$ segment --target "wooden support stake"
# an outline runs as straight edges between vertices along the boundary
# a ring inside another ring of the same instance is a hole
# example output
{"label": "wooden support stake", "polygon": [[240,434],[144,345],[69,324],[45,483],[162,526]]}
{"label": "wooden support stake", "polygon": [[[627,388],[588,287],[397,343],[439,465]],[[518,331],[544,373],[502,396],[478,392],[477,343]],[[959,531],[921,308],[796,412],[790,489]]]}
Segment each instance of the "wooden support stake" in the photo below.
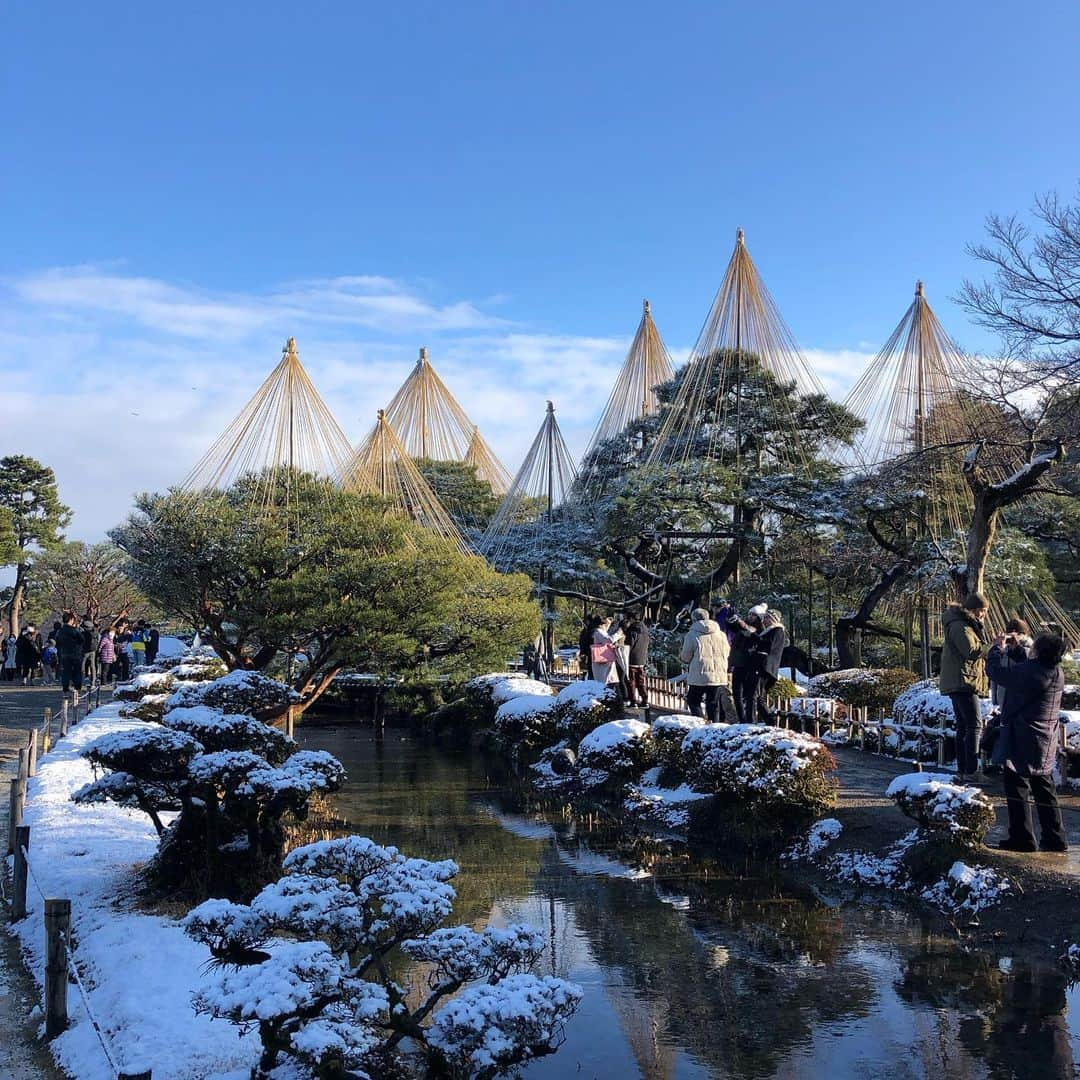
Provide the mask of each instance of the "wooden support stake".
{"label": "wooden support stake", "polygon": [[68,952],[67,943],[70,939],[71,899],[44,899],[44,916],[46,939],[45,989],[45,1012],[46,1038],[52,1038],[63,1032],[68,1026],[67,994],[68,986]]}
{"label": "wooden support stake", "polygon": [[16,831],[22,823],[24,814],[26,791],[26,779],[14,778],[10,782],[8,842],[7,854],[14,855]]}
{"label": "wooden support stake", "polygon": [[20,825],[14,829],[15,841],[13,876],[13,895],[11,905],[11,921],[19,921],[27,915],[26,900],[28,877],[28,867],[24,850],[28,851],[30,843],[30,826]]}
{"label": "wooden support stake", "polygon": [[28,765],[28,777],[35,777],[37,772],[38,746],[37,729],[33,729],[27,733]]}
{"label": "wooden support stake", "polygon": [[295,724],[295,719],[294,706],[288,705],[285,720],[285,734],[290,738],[294,738]]}

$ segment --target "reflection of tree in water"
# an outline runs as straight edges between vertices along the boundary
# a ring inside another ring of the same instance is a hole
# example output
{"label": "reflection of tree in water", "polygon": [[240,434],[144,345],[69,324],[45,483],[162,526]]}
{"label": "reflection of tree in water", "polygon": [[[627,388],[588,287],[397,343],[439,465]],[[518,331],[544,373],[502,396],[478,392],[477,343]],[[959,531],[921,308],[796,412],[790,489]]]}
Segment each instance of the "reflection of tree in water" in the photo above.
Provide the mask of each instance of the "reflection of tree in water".
{"label": "reflection of tree in water", "polygon": [[906,1000],[951,1009],[960,1014],[957,1029],[960,1045],[985,1062],[992,1075],[1045,1080],[1071,1080],[1077,1075],[1067,1018],[1066,992],[1069,979],[1057,968],[1015,963],[1007,973],[999,968],[996,958],[979,952],[963,952],[939,940],[926,939],[916,951],[905,957],[905,969],[897,991]]}
{"label": "reflection of tree in water", "polygon": [[[770,874],[726,875],[718,864],[693,863],[695,876],[688,876],[683,858],[653,856],[654,888],[629,880],[578,873],[550,847],[541,871],[540,887],[567,901],[597,963],[615,971],[628,996],[619,1012],[627,1018],[635,1001],[642,1018],[634,1035],[626,1031],[640,1063],[648,1059],[648,1038],[658,1045],[681,1046],[704,1064],[740,1076],[770,1076],[794,1045],[808,1040],[820,1024],[867,1013],[875,995],[870,978],[859,966],[848,965],[839,953],[841,925],[837,912],[804,895],[792,895]],[[654,1050],[651,1067],[661,1070],[666,1059]],[[653,1022],[664,1030],[652,1036]]]}

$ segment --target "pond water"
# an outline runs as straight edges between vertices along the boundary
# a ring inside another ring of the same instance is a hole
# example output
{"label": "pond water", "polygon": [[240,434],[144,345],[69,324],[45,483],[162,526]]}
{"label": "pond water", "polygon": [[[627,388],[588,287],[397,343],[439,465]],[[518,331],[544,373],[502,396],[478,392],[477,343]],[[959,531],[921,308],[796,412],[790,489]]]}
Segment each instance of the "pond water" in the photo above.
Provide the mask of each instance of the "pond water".
{"label": "pond water", "polygon": [[475,753],[448,751],[391,728],[379,739],[368,727],[306,728],[303,739],[340,757],[350,780],[334,801],[349,830],[395,845],[410,855],[458,861],[456,919],[471,926],[524,922],[544,929],[550,946],[541,967],[581,984],[586,995],[559,1052],[522,1070],[530,1080],[554,1078],[850,1077],[1073,1078],[1080,1058],[1080,992],[1057,970],[971,952],[931,932],[915,916],[885,907],[837,902],[799,887],[769,867],[693,854],[678,846],[614,836],[603,825],[532,810],[492,762]]}

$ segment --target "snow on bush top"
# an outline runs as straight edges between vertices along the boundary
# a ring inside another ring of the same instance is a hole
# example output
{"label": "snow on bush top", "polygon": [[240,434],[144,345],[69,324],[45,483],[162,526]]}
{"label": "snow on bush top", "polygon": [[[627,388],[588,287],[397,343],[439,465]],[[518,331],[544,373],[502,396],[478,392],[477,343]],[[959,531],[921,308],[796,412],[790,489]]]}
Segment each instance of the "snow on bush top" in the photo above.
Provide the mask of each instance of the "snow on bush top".
{"label": "snow on bush top", "polygon": [[514,1062],[521,1044],[549,1048],[554,1048],[553,1034],[560,1031],[562,1017],[574,1011],[582,996],[581,988],[557,978],[520,974],[510,976],[493,985],[481,984],[465,990],[438,1011],[428,1034],[428,1041],[446,1060],[456,1075],[490,1076]]}
{"label": "snow on bush top", "polygon": [[121,772],[134,772],[149,779],[172,779],[178,770],[182,771],[202,749],[201,745],[189,735],[154,725],[105,734],[92,742],[81,754],[93,764]]}
{"label": "snow on bush top", "polygon": [[489,699],[491,703],[497,706],[515,697],[524,695],[545,696],[554,696],[551,688],[545,683],[531,679],[518,673],[492,673],[471,678],[465,685],[467,691]]}
{"label": "snow on bush top", "polygon": [[189,734],[198,740],[206,750],[210,752],[242,748],[252,749],[273,763],[282,763],[296,748],[296,742],[282,732],[246,714],[227,713],[204,705],[173,707],[161,720],[166,727]]}
{"label": "snow on bush top", "polygon": [[649,734],[649,726],[643,722],[631,719],[623,719],[610,722],[597,727],[583,739],[579,745],[579,754],[586,757],[591,755],[604,753],[620,745],[640,739]]}
{"label": "snow on bush top", "polygon": [[706,720],[694,716],[677,714],[659,717],[651,723],[651,731],[654,736],[660,736],[669,735],[674,738],[677,734],[682,739],[689,731],[706,726]]}
{"label": "snow on bush top", "polygon": [[[947,729],[953,725],[954,714],[950,697],[940,694],[937,679],[918,681],[897,697],[893,706],[893,720],[899,724]],[[989,712],[990,704],[989,699],[980,699],[980,706],[983,717]]]}
{"label": "snow on bush top", "polygon": [[570,683],[559,692],[556,700],[560,706],[566,706],[582,712],[604,707],[616,698],[616,692],[605,684],[592,680],[577,680]]}
{"label": "snow on bush top", "polygon": [[982,841],[995,819],[993,804],[979,788],[957,784],[950,774],[912,773],[898,776],[888,786],[885,794],[895,800],[902,811],[926,828],[946,833],[963,845],[974,846]]}
{"label": "snow on bush top", "polygon": [[152,693],[158,693],[170,690],[174,684],[175,679],[172,673],[167,671],[161,672],[151,670],[140,673],[130,680],[116,685],[113,692],[114,700],[130,700],[139,698]]}
{"label": "snow on bush top", "polygon": [[499,706],[496,712],[495,721],[497,728],[517,727],[519,721],[527,717],[540,716],[549,713],[556,707],[556,697],[549,695],[524,694],[509,699]]}
{"label": "snow on bush top", "polygon": [[300,700],[300,695],[285,684],[258,672],[246,670],[235,670],[210,682],[177,687],[167,703],[167,709],[204,705],[220,709],[227,713],[255,713],[266,709],[281,708]]}
{"label": "snow on bush top", "polygon": [[763,725],[741,724],[714,724],[691,730],[683,739],[681,757],[690,782],[696,789],[788,807],[800,811],[818,811],[834,804],[836,787],[831,775],[836,762],[821,741],[809,735]]}
{"label": "snow on bush top", "polygon": [[923,899],[935,905],[949,915],[966,914],[974,915],[1000,901],[1003,895],[1011,891],[1011,884],[1009,880],[992,869],[984,867],[972,867],[961,861],[955,861],[945,878],[923,890],[921,894]]}
{"label": "snow on bush top", "polygon": [[824,673],[810,679],[807,685],[808,693],[813,696],[837,700],[854,707],[889,708],[897,696],[916,682],[916,676],[906,669],[898,668],[865,669],[854,668]]}

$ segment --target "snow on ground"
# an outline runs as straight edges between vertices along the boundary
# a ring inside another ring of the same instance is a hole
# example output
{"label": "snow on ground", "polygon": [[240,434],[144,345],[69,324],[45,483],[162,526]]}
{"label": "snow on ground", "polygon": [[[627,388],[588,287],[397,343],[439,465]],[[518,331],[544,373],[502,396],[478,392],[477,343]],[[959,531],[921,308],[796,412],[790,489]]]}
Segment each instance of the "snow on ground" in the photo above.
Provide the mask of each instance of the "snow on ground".
{"label": "snow on ground", "polygon": [[[191,993],[208,983],[206,948],[185,936],[176,920],[137,911],[136,871],[157,849],[157,837],[147,815],[112,804],[75,805],[69,795],[93,779],[92,769],[79,753],[101,734],[145,728],[145,724],[118,716],[119,703],[100,707],[39,760],[37,777],[29,781],[25,823],[31,827],[30,862],[44,895],[71,899],[74,953],[95,1014],[121,1070],[153,1069],[154,1080],[206,1080],[226,1070],[248,1067],[258,1059],[258,1036],[238,1037],[233,1026],[194,1016]],[[75,986],[69,989],[70,1028],[50,1044],[58,1063],[79,1080],[115,1080]],[[28,917],[11,928],[21,942],[24,959],[40,984],[43,980],[42,900],[32,883],[28,891]]]}
{"label": "snow on ground", "polygon": [[181,639],[171,636],[163,636],[159,638],[158,656],[162,658],[177,656],[183,653],[187,647]]}

